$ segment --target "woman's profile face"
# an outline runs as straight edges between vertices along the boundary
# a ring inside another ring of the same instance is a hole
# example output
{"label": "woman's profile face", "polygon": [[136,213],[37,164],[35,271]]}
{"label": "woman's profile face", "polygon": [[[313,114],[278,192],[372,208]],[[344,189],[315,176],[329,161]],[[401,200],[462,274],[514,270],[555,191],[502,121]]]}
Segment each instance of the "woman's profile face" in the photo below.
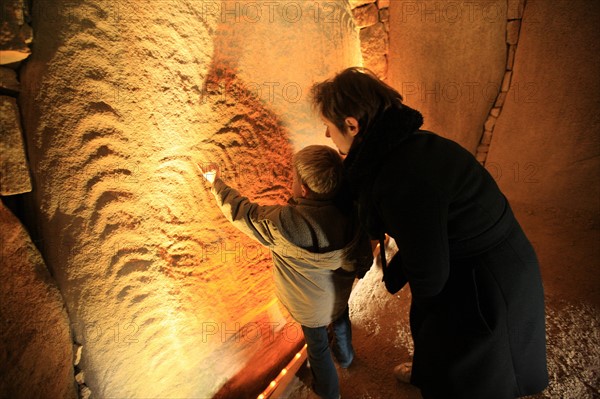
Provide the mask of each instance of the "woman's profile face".
{"label": "woman's profile face", "polygon": [[350,149],[355,137],[347,132],[340,131],[338,127],[332,122],[326,118],[322,116],[321,118],[323,122],[326,127],[325,135],[332,140],[334,144],[342,155],[347,155]]}

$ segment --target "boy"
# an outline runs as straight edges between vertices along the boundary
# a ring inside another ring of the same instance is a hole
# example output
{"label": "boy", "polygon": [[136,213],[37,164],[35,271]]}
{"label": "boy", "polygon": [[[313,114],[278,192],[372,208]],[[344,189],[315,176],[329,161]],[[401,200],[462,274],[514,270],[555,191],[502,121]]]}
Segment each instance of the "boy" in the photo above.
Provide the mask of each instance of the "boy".
{"label": "boy", "polygon": [[229,221],[246,234],[271,249],[274,266],[274,277],[277,296],[292,316],[302,327],[307,345],[307,350],[316,393],[326,399],[336,399],[340,398],[338,377],[331,355],[328,342],[327,326],[331,324],[334,335],[333,353],[342,368],[348,368],[354,357],[351,329],[348,310],[348,300],[355,276],[363,277],[372,263],[372,254],[369,240],[360,231],[350,206],[340,202],[343,169],[341,157],[331,147],[312,145],[296,153],[293,159],[293,196],[286,205],[264,206],[253,203],[225,184],[219,177],[219,168],[213,164],[200,170],[212,186],[212,191],[220,208]]}

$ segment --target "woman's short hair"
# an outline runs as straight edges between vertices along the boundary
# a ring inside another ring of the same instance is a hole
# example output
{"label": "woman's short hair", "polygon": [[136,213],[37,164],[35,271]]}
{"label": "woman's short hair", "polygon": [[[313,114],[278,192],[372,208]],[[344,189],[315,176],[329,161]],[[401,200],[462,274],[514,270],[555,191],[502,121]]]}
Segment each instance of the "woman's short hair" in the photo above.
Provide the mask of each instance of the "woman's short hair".
{"label": "woman's short hair", "polygon": [[362,67],[352,67],[344,70],[332,78],[313,85],[311,89],[311,96],[312,104],[321,115],[335,124],[341,132],[345,133],[345,118],[353,117],[358,120],[361,132],[366,130],[377,116],[390,107],[395,106],[400,107],[402,103],[402,97],[400,93],[382,81],[370,70]]}
{"label": "woman's short hair", "polygon": [[329,199],[333,198],[341,185],[343,170],[343,166],[341,156],[335,150],[330,147],[322,145],[310,145],[297,152],[293,158],[293,166],[301,182],[307,186],[315,199]]}

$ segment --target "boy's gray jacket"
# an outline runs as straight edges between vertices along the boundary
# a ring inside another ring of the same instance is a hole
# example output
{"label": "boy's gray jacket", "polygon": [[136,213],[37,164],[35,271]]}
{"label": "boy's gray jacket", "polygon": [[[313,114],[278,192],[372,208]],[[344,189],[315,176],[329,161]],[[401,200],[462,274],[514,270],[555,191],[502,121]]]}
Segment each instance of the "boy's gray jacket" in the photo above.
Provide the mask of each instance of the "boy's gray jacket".
{"label": "boy's gray jacket", "polygon": [[360,234],[355,223],[338,210],[331,201],[319,201],[304,199],[294,199],[287,205],[262,206],[251,202],[218,178],[211,189],[221,210],[228,220],[244,233],[271,249],[274,266],[274,278],[277,296],[296,321],[302,325],[313,328],[327,325],[340,316],[346,308],[356,274],[369,268],[372,263],[372,255],[369,241],[364,234]]}

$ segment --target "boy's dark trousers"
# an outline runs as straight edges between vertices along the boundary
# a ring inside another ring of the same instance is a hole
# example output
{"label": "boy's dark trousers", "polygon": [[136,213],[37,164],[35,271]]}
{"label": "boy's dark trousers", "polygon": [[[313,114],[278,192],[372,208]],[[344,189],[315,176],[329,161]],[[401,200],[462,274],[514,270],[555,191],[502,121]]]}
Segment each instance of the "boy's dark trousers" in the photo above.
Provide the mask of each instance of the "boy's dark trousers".
{"label": "boy's dark trousers", "polygon": [[336,371],[331,352],[332,351],[341,368],[348,368],[354,357],[354,351],[352,345],[352,334],[348,306],[343,314],[336,320],[331,325],[334,337],[331,351],[329,345],[327,326],[313,328],[302,326],[307,347],[308,357],[313,378],[313,386],[315,393],[325,399],[338,399],[340,396],[338,376]]}

